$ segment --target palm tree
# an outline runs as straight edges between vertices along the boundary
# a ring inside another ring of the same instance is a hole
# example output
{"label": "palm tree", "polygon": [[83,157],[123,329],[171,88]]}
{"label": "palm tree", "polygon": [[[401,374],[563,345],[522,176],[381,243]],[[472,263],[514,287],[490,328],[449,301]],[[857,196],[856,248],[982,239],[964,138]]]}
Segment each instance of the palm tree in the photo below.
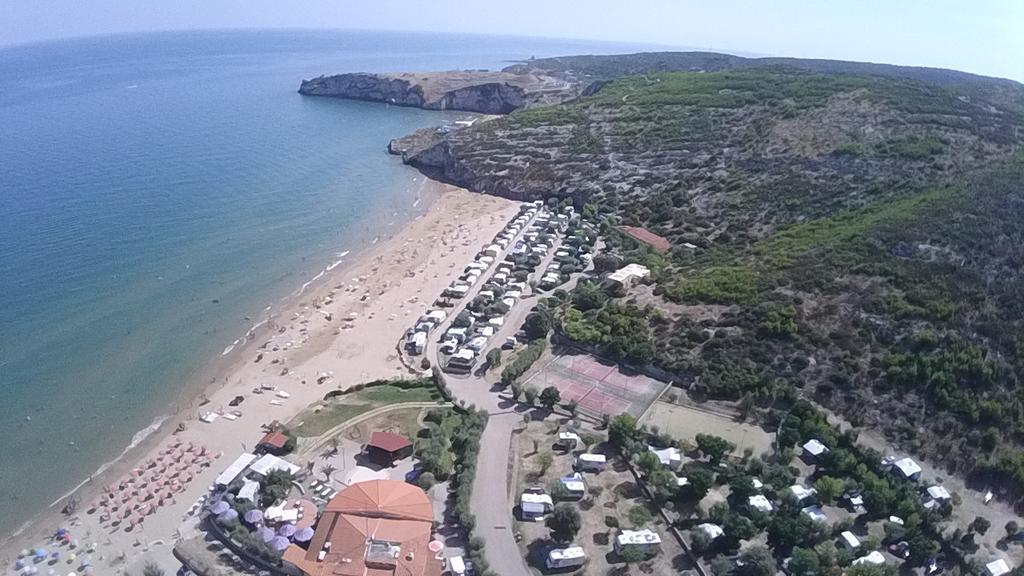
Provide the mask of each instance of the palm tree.
{"label": "palm tree", "polygon": [[144,567],[142,572],[143,576],[165,576],[165,571],[156,564],[152,562],[147,562]]}
{"label": "palm tree", "polygon": [[321,471],[324,475],[326,480],[330,481],[332,475],[337,469],[336,467],[330,464],[327,464],[321,467]]}

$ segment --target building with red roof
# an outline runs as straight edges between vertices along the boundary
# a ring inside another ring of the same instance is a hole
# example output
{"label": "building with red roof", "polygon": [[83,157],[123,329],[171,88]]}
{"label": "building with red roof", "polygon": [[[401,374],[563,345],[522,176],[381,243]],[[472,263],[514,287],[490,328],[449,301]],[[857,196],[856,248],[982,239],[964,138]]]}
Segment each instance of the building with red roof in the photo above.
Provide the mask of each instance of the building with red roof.
{"label": "building with red roof", "polygon": [[413,449],[413,445],[410,440],[400,435],[387,432],[381,432],[377,431],[372,433],[369,441],[366,447],[366,453],[371,460],[379,465],[390,466],[397,460],[411,456]]}
{"label": "building with red roof", "polygon": [[276,455],[281,455],[287,452],[287,445],[289,440],[288,436],[279,430],[275,430],[266,434],[258,443],[256,449],[259,451]]}
{"label": "building with red roof", "polygon": [[432,536],[433,508],[423,489],[404,482],[391,480],[375,480],[351,485],[340,492],[328,503],[318,522],[308,550],[293,544],[284,552],[283,560],[288,570],[310,576],[440,576],[445,565],[428,548]]}
{"label": "building with red roof", "polygon": [[671,244],[669,240],[642,227],[624,226],[625,225],[616,227],[620,232],[638,241],[650,246],[660,253],[666,253],[671,249]]}

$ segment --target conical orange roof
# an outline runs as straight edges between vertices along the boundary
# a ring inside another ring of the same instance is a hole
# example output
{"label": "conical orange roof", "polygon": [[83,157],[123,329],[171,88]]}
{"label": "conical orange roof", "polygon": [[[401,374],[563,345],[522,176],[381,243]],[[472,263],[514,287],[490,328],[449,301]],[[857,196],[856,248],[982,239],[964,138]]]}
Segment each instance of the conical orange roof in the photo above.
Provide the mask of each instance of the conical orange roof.
{"label": "conical orange roof", "polygon": [[374,480],[354,484],[339,492],[327,505],[325,511],[364,516],[427,521],[433,521],[432,505],[422,489],[404,482],[392,480]]}

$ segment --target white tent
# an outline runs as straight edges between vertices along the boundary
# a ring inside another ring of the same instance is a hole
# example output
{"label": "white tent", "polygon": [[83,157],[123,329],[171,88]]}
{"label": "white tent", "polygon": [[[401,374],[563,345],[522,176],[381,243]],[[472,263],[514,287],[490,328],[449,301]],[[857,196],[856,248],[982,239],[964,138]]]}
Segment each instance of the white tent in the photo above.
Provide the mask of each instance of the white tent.
{"label": "white tent", "polygon": [[250,501],[255,503],[255,496],[260,486],[259,482],[247,479],[243,479],[244,483],[238,494],[237,498]]}
{"label": "white tent", "polygon": [[262,476],[266,476],[270,472],[274,470],[284,470],[288,471],[292,474],[296,474],[300,472],[301,468],[278,457],[270,454],[266,454],[250,466],[252,471]]}
{"label": "white tent", "polygon": [[215,485],[220,486],[226,486],[232,482],[257,458],[255,454],[246,452],[242,454],[218,476],[215,481]]}

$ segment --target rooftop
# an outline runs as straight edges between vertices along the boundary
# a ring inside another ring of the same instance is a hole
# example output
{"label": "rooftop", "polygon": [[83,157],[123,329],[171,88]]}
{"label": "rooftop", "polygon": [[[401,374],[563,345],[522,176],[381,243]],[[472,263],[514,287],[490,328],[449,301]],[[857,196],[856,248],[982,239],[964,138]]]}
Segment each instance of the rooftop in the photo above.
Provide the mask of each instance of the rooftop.
{"label": "rooftop", "polygon": [[371,435],[368,446],[382,450],[386,452],[395,452],[407,448],[412,445],[411,441],[402,436],[388,432],[375,431]]}
{"label": "rooftop", "polygon": [[644,228],[629,226],[619,226],[617,230],[638,241],[649,245],[659,252],[664,253],[668,252],[671,247],[669,240]]}
{"label": "rooftop", "polygon": [[[325,507],[307,551],[293,545],[286,550],[283,560],[310,576],[439,576],[444,567],[427,548],[432,535],[433,508],[423,490],[404,482],[389,480],[374,480],[354,484],[339,492]],[[317,557],[322,551],[326,552],[322,560]]]}

